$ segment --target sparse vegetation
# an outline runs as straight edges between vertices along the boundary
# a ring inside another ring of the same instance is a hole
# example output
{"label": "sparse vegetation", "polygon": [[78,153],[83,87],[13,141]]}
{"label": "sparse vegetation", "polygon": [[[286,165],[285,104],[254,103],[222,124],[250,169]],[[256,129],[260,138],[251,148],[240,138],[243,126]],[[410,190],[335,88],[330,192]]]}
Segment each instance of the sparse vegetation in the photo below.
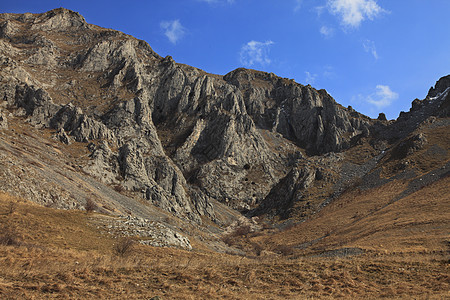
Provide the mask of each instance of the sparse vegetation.
{"label": "sparse vegetation", "polygon": [[97,208],[97,206],[93,200],[89,199],[87,199],[84,207],[87,213],[89,213],[94,212]]}
{"label": "sparse vegetation", "polygon": [[241,225],[235,228],[231,233],[227,234],[222,237],[222,241],[228,245],[229,246],[233,246],[236,242],[238,239],[242,239],[243,238],[251,232],[251,228],[250,226],[245,224],[246,225]]}
{"label": "sparse vegetation", "polygon": [[[253,249],[255,255],[240,256],[223,254],[207,251],[188,251],[166,248],[157,248],[134,244],[132,254],[125,259],[117,259],[118,255],[111,251],[117,243],[117,239],[107,235],[99,234],[88,221],[96,215],[87,216],[83,212],[57,210],[19,201],[13,215],[0,215],[0,222],[17,229],[13,235],[20,236],[20,243],[13,247],[0,243],[0,294],[5,298],[17,299],[58,297],[111,299],[116,298],[150,298],[158,295],[162,299],[192,299],[200,296],[215,299],[257,299],[340,298],[347,299],[364,298],[375,299],[380,297],[395,298],[422,298],[439,299],[448,296],[449,280],[445,244],[422,244],[429,248],[408,248],[404,252],[383,241],[384,249],[369,249],[362,255],[349,258],[325,258],[299,255],[298,249],[293,249],[296,255],[290,255],[290,249],[277,246],[287,244],[286,239],[297,244],[305,230],[319,235],[320,223],[311,223],[315,230],[298,225],[284,232],[283,241],[277,234],[269,236],[252,234],[247,226],[239,227],[234,232],[236,240],[252,242],[248,249]],[[430,186],[421,190],[419,196],[434,201],[428,194],[436,189],[445,192],[446,181],[435,187]],[[13,198],[0,193],[0,209],[4,212]],[[38,246],[27,248],[26,243]],[[332,225],[334,218],[327,220]],[[343,235],[344,240],[351,237]]]}
{"label": "sparse vegetation", "polygon": [[[35,19],[32,15],[5,15],[0,18],[6,38],[0,45],[7,60],[1,72],[4,99],[2,107],[9,126],[0,133],[0,189],[13,192],[27,199],[20,199],[0,191],[0,299],[198,299],[364,299],[446,299],[450,297],[449,236],[450,179],[447,166],[450,160],[448,111],[439,117],[442,106],[419,112],[420,101],[415,101],[416,115],[408,120],[405,112],[399,122],[372,120],[338,104],[326,92],[266,73],[242,68],[225,76],[208,74],[201,70],[160,58],[143,42],[121,33],[91,25],[83,29],[56,30],[59,12],[65,24],[78,24],[80,20],[64,19],[73,13],[60,9]],[[189,238],[190,250],[143,245],[169,245],[165,241]],[[65,145],[54,131],[62,125],[72,137]],[[260,206],[261,218],[246,219],[238,213],[251,215]]]}
{"label": "sparse vegetation", "polygon": [[134,248],[134,244],[135,244],[134,240],[128,237],[123,237],[118,239],[118,241],[114,244],[113,249],[113,253],[118,256],[123,258],[128,256],[132,254]]}
{"label": "sparse vegetation", "polygon": [[9,215],[14,213],[15,212],[17,207],[17,203],[13,201],[10,201],[8,206],[7,209],[7,214]]}
{"label": "sparse vegetation", "polygon": [[274,249],[275,251],[275,252],[284,256],[288,256],[294,254],[294,250],[292,246],[286,245],[279,245]]}
{"label": "sparse vegetation", "polygon": [[9,246],[15,246],[20,245],[20,242],[17,233],[15,229],[7,226],[4,226],[0,228],[0,245]]}
{"label": "sparse vegetation", "polygon": [[124,191],[124,187],[120,184],[116,184],[115,186],[114,184],[114,190],[119,193],[122,193]]}

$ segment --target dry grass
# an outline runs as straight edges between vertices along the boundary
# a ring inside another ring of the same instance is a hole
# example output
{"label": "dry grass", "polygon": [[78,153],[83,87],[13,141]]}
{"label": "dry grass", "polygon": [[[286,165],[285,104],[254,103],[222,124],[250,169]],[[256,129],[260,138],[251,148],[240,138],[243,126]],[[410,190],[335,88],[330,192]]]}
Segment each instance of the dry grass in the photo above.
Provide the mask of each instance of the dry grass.
{"label": "dry grass", "polygon": [[135,243],[133,239],[126,237],[122,237],[114,244],[113,249],[113,253],[118,256],[123,258],[132,255],[134,249],[134,245]]}
{"label": "dry grass", "polygon": [[450,220],[448,212],[450,205],[450,177],[447,177],[408,196],[396,202],[390,203],[405,187],[408,183],[395,181],[376,189],[362,192],[358,189],[353,190],[346,193],[326,207],[308,221],[268,238],[263,236],[256,238],[271,247],[279,245],[299,245],[309,242],[313,242],[313,246],[309,248],[318,251],[346,247],[359,247],[369,250],[392,253],[403,252],[419,253],[423,251],[430,253],[448,251]]}
{"label": "dry grass", "polygon": [[[209,252],[187,251],[138,245],[130,255],[121,257],[113,254],[113,245],[115,241],[112,237],[100,235],[90,224],[88,220],[96,215],[87,216],[84,212],[54,210],[18,200],[0,193],[0,222],[15,227],[22,243],[15,245],[0,245],[0,294],[4,299],[37,298],[87,299],[91,298],[110,299],[146,299],[156,296],[166,299],[196,299],[201,298],[224,299],[296,299],[310,297],[328,299],[340,297],[347,298],[375,298],[384,297],[405,299],[414,298],[442,299],[448,296],[448,266],[441,256],[429,254],[427,262],[420,257],[389,254],[369,253],[353,259],[299,258],[288,258],[267,252],[259,257],[249,258]],[[17,202],[17,209],[11,214],[6,214],[10,201]],[[291,238],[297,227],[293,227],[284,232]]]}
{"label": "dry grass", "polygon": [[[443,165],[450,160],[450,143],[448,142],[450,139],[450,131],[448,126],[435,127],[429,126],[425,123],[422,127],[418,129],[409,136],[413,136],[415,134],[422,133],[426,136],[427,142],[422,149],[416,150],[411,154],[406,156],[400,152],[402,147],[396,146],[392,150],[382,161],[383,170],[381,174],[385,177],[389,177],[395,174],[406,161],[410,167],[420,174],[426,173],[434,169],[438,166]],[[440,149],[438,152],[432,149]]]}

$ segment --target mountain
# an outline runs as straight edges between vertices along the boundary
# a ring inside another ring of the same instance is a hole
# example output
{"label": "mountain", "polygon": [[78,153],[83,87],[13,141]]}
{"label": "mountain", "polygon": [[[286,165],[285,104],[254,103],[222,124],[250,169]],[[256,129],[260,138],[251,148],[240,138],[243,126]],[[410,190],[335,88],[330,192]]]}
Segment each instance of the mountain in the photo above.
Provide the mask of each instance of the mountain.
{"label": "mountain", "polygon": [[[413,199],[418,194],[426,222],[442,224],[429,249],[441,249],[446,246],[441,230],[449,225],[439,214],[449,203],[448,191],[450,103],[450,75],[440,78],[424,100],[415,99],[409,112],[401,112],[398,120],[388,120],[381,114],[377,120],[340,105],[325,91],[268,73],[240,68],[222,76],[175,62],[170,56],[160,57],[146,42],[117,31],[88,24],[80,14],[61,8],[39,14],[0,14],[0,191],[52,208],[86,210],[91,206],[100,214],[118,219],[114,226],[103,220],[103,226],[143,227],[146,235],[134,229],[129,234],[147,238],[147,244],[155,246],[174,246],[188,249],[205,247],[210,250],[242,254],[261,253],[263,246],[274,253],[286,245],[297,255],[327,254],[330,249],[380,250],[363,239],[359,230],[366,230],[363,236],[377,241],[383,239],[369,230],[378,227],[374,217],[391,222],[393,217],[418,215]],[[428,203],[424,192],[439,185],[439,197]],[[257,237],[240,238],[254,231],[261,232]],[[398,204],[404,202],[410,206],[408,210]],[[236,235],[238,228],[248,232]]]}

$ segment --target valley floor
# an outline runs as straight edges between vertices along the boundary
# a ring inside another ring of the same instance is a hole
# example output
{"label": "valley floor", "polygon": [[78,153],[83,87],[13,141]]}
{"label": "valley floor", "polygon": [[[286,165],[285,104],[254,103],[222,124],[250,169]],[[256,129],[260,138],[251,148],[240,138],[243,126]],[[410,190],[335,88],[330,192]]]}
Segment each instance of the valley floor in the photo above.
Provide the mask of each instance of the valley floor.
{"label": "valley floor", "polygon": [[6,194],[0,194],[0,222],[2,228],[0,239],[0,293],[2,299],[150,299],[158,295],[160,299],[295,299],[316,298],[324,299],[339,298],[442,299],[449,298],[449,275],[448,252],[422,248],[415,251],[383,251],[374,249],[357,256],[301,256],[262,250],[258,255],[240,256],[211,252],[193,242],[194,251],[188,251],[169,248],[160,248],[134,244],[130,251],[119,251],[124,241],[99,232],[92,221],[101,216],[94,213],[58,210],[41,206],[12,197]]}

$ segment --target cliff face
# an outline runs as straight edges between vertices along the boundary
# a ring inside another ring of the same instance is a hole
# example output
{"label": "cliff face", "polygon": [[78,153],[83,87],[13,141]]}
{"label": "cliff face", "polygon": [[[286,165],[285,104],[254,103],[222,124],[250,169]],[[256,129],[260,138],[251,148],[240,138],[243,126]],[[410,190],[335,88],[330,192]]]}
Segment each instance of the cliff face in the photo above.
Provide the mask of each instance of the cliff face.
{"label": "cliff face", "polygon": [[[0,14],[0,104],[17,116],[22,116],[34,126],[52,129],[59,140],[71,147],[71,143],[84,143],[91,153],[81,169],[102,182],[134,192],[155,205],[178,216],[200,223],[202,216],[217,221],[214,203],[218,201],[237,209],[249,210],[280,197],[287,208],[294,199],[295,191],[308,189],[316,181],[327,179],[327,185],[337,182],[339,155],[328,153],[344,151],[377,133],[383,132],[388,123],[373,120],[339,104],[324,90],[317,90],[271,74],[245,69],[237,69],[224,76],[209,74],[196,68],[176,63],[170,56],[162,58],[145,42],[119,32],[87,24],[80,14],[64,9],[57,9],[41,14]],[[273,190],[277,185],[290,191],[286,194]],[[438,84],[430,97],[444,89]],[[6,124],[6,116],[0,115],[0,124]]]}

